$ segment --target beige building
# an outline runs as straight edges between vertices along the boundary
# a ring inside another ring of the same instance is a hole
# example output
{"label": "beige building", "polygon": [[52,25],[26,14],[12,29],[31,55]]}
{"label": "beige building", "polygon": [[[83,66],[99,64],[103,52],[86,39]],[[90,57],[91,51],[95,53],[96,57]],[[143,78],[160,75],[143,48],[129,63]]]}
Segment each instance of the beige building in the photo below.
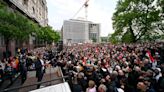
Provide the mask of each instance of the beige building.
{"label": "beige building", "polygon": [[46,26],[48,23],[48,12],[46,0],[9,0],[8,2],[13,4],[16,8],[20,9],[22,12],[23,13],[29,17],[29,18],[33,19],[37,22],[42,26]]}

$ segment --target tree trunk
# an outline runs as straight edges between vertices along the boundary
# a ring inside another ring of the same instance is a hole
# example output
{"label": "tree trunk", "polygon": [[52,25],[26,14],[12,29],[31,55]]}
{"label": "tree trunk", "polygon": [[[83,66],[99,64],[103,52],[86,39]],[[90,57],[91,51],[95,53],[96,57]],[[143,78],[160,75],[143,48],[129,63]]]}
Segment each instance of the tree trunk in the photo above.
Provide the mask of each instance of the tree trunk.
{"label": "tree trunk", "polygon": [[10,41],[7,37],[5,40],[5,48],[6,50],[4,54],[5,55],[4,58],[6,58],[6,59],[10,57],[11,56],[11,52],[9,50],[9,43]]}
{"label": "tree trunk", "polygon": [[5,42],[6,52],[9,51],[9,39],[5,39]]}
{"label": "tree trunk", "polygon": [[130,32],[132,36],[132,41],[133,43],[137,42],[136,37],[131,26],[133,24],[129,23],[129,26]]}

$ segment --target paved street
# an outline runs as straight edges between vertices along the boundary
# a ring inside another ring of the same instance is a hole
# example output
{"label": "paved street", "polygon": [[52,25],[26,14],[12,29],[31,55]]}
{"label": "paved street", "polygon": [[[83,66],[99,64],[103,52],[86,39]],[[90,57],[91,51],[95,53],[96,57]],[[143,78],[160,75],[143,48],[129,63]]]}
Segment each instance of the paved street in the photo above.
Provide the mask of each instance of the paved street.
{"label": "paved street", "polygon": [[[12,85],[9,79],[6,79],[0,86],[0,91],[9,87]],[[14,79],[13,77],[14,84],[18,79],[19,81],[19,75],[20,75],[19,73],[17,76],[16,75]]]}

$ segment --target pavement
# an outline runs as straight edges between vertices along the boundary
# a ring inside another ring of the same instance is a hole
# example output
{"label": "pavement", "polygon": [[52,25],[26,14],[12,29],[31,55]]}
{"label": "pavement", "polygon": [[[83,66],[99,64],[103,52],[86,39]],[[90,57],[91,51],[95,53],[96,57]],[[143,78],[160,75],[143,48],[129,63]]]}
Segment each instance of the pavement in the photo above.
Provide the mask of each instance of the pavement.
{"label": "pavement", "polygon": [[[24,84],[22,85],[21,84],[21,76],[20,76],[15,80],[13,84],[8,87],[9,88],[17,87],[19,86],[24,86],[36,83],[37,82],[36,73],[35,71],[29,71],[27,77],[27,78]],[[43,77],[42,81],[47,81],[55,78],[62,77],[62,75],[59,68],[58,67],[52,68],[53,67],[48,67],[46,70],[46,72]],[[27,92],[33,90],[34,90],[38,87],[36,86],[29,86],[31,87],[27,87],[15,90],[9,91],[12,92]],[[63,80],[59,80],[50,82],[42,84],[41,83],[41,87],[44,87],[52,85],[58,84],[63,82]]]}
{"label": "pavement", "polygon": [[20,74],[19,72],[14,78],[13,76],[13,83],[11,83],[9,79],[6,79],[0,86],[0,92],[1,92],[1,90],[5,89],[11,86],[11,84],[12,86],[14,82],[19,78]]}

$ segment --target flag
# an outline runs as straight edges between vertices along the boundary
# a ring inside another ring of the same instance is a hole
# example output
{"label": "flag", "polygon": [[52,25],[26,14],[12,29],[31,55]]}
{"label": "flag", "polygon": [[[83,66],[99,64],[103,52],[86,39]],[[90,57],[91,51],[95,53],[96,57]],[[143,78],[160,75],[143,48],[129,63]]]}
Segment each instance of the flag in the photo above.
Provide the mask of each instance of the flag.
{"label": "flag", "polygon": [[95,52],[98,53],[99,52],[98,49],[97,47]]}
{"label": "flag", "polygon": [[146,55],[152,63],[155,61],[153,57],[154,56],[152,56],[150,51],[148,51],[147,50]]}
{"label": "flag", "polygon": [[83,60],[83,65],[86,65],[86,57],[84,57]]}

